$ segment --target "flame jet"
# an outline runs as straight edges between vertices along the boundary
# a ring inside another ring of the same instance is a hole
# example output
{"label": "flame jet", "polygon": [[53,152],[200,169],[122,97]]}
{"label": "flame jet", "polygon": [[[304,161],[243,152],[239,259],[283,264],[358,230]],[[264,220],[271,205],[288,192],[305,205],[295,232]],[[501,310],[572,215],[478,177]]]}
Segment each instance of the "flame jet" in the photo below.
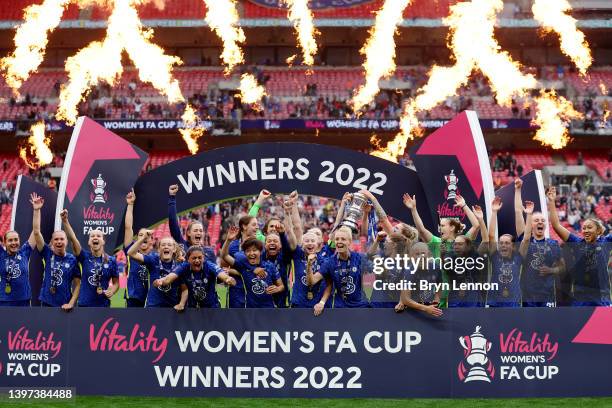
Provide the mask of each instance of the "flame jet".
{"label": "flame jet", "polygon": [[310,66],[314,65],[314,55],[316,55],[318,48],[315,36],[319,34],[314,25],[313,13],[308,6],[308,0],[283,0],[288,7],[288,18],[293,24],[297,32],[298,43],[302,49],[302,59],[305,65]]}
{"label": "flame jet", "polygon": [[590,49],[583,32],[578,29],[576,24],[576,20],[567,13],[573,9],[567,0],[535,0],[532,7],[533,16],[542,26],[546,32],[554,31],[559,35],[561,48],[562,52],[570,58],[583,76],[591,65],[593,61]]}
{"label": "flame jet", "polygon": [[[221,40],[223,44],[221,59],[225,66],[225,74],[227,75],[238,65],[244,63],[244,56],[240,45],[245,42],[246,38],[243,30],[239,26],[239,17],[235,0],[204,0],[207,10],[205,21]],[[252,74],[247,73],[243,75],[239,88],[241,93],[241,98],[243,102],[251,104],[258,103],[262,96],[265,95],[265,89],[257,83],[257,81]],[[246,81],[244,75],[249,77]],[[258,95],[260,99],[256,99]]]}
{"label": "flame jet", "polygon": [[435,65],[429,73],[429,80],[419,91],[415,99],[408,102],[400,119],[401,133],[396,136],[397,143],[391,143],[380,153],[388,157],[395,157],[395,161],[405,148],[406,143],[400,143],[411,139],[419,131],[414,126],[418,122],[415,115],[420,111],[432,109],[450,96],[454,96],[460,87],[466,85],[472,72],[478,69],[487,77],[498,102],[502,105],[509,105],[513,96],[523,96],[527,90],[536,87],[536,79],[532,74],[522,74],[519,66],[506,51],[502,51],[494,35],[496,16],[503,8],[503,0],[473,0],[468,2],[461,2],[451,6],[449,16],[443,20],[450,28],[448,45],[455,63],[452,67],[444,67]]}
{"label": "flame jet", "polygon": [[396,54],[395,51],[396,47],[394,37],[397,31],[397,26],[403,21],[403,11],[410,4],[411,0],[386,0],[381,8],[377,13],[374,27],[370,31],[370,36],[363,47],[360,51],[366,58],[363,65],[365,72],[365,84],[359,87],[356,92],[351,101],[354,111],[357,111],[372,102],[380,90],[379,85],[379,79],[392,75],[396,69],[395,58]]}

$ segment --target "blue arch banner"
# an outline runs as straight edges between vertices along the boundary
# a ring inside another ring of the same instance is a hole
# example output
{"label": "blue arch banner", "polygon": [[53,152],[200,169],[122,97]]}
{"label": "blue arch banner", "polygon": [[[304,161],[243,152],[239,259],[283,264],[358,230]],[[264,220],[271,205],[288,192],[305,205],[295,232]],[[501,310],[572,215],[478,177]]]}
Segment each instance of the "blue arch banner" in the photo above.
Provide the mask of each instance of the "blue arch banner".
{"label": "blue arch banner", "polygon": [[[423,188],[415,171],[392,162],[351,150],[324,145],[288,142],[284,143],[256,143],[216,149],[181,159],[155,169],[141,176],[135,185],[136,201],[134,209],[134,228],[153,226],[167,218],[167,189],[169,185],[178,184],[180,188],[177,197],[177,211],[182,212],[207,204],[238,197],[257,195],[263,188],[275,193],[288,193],[296,189],[301,194],[341,199],[344,193],[367,189],[375,195],[389,215],[413,225],[410,211],[403,206],[402,195],[407,192],[424,198]],[[425,199],[418,202],[420,214],[428,228],[434,228],[430,208]]]}

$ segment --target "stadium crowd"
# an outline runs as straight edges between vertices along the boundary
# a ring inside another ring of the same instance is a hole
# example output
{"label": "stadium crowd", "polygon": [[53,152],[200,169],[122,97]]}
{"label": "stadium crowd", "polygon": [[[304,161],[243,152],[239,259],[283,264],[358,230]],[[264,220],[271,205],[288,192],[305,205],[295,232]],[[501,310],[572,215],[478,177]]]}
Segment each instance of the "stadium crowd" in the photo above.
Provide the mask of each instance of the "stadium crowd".
{"label": "stadium crowd", "polygon": [[[315,71],[311,79],[299,72],[270,69],[264,65],[252,65],[243,69],[254,74],[259,84],[270,88],[259,104],[242,103],[237,89],[220,86],[221,81],[238,83],[238,74],[225,80],[221,77],[211,76],[201,83],[201,88],[183,90],[200,117],[213,120],[272,119],[300,118],[307,119],[330,119],[363,117],[373,119],[398,119],[401,115],[403,103],[425,84],[429,76],[425,66],[403,68],[387,81],[373,101],[359,112],[354,112],[350,100],[361,80],[350,69],[343,74],[328,70]],[[135,119],[179,119],[185,107],[184,103],[170,104],[162,97],[132,76],[128,76],[112,88],[107,84],[100,84],[93,89],[79,106],[79,114],[98,119],[130,120]],[[600,71],[601,76],[585,82],[569,67],[545,66],[533,73],[547,84],[554,84],[560,93],[571,98],[576,108],[586,116],[577,126],[590,131],[612,128],[612,119],[609,114],[610,96],[607,89],[612,82],[610,71]],[[515,98],[509,107],[498,107],[490,87],[482,75],[474,74],[465,86],[434,109],[423,113],[421,119],[447,119],[466,109],[476,110],[481,118],[510,119],[532,119],[535,113],[531,102],[524,98]],[[62,82],[57,80],[52,89],[43,88],[30,90],[17,98],[6,89],[1,90],[8,103],[8,109],[2,112],[0,119],[27,121],[53,119]],[[281,80],[294,83],[298,92],[275,88]],[[190,71],[185,71],[185,78],[189,78]]]}

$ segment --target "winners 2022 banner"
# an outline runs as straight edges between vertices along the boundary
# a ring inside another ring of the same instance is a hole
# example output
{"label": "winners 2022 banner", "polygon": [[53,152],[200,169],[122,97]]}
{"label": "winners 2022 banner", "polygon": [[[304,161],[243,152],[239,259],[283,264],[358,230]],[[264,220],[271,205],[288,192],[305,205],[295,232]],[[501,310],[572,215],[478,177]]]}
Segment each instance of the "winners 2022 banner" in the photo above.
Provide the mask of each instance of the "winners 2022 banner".
{"label": "winners 2022 banner", "polygon": [[0,320],[0,387],[74,387],[77,394],[227,397],[402,397],[547,397],[610,396],[609,369],[612,365],[612,308],[575,308],[479,309],[448,309],[440,320],[417,313],[398,314],[384,309],[330,309],[317,318],[307,309],[192,309],[183,314],[167,309],[78,309],[68,315],[60,310],[14,308]]}

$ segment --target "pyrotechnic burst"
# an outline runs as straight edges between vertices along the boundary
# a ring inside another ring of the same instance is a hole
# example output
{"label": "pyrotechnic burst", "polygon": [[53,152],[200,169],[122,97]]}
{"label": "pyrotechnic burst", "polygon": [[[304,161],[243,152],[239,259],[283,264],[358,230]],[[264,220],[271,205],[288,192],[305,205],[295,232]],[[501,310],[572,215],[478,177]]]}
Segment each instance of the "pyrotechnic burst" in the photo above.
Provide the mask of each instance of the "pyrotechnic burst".
{"label": "pyrotechnic burst", "polygon": [[240,81],[241,97],[242,102],[250,104],[258,104],[262,97],[266,95],[265,91],[263,87],[257,84],[257,81],[252,74],[243,74]]}
{"label": "pyrotechnic burst", "polygon": [[[182,63],[178,57],[166,55],[162,48],[151,42],[153,31],[143,27],[135,7],[152,1],[159,7],[163,7],[163,0],[73,0],[80,5],[96,4],[111,7],[112,11],[109,19],[105,38],[101,41],[94,41],[66,61],[66,69],[69,79],[68,83],[63,85],[60,94],[60,101],[56,117],[70,124],[74,124],[78,115],[77,106],[87,95],[92,87],[103,81],[113,85],[122,74],[121,55],[124,49],[135,64],[141,81],[150,83],[172,103],[185,102],[177,80],[172,75],[173,67]],[[46,0],[42,5],[28,7],[25,12],[25,22],[18,27],[15,39],[16,49],[14,53],[2,61],[2,67],[6,72],[5,76],[10,86],[16,89],[37,69],[42,61],[48,40],[47,35],[57,27],[65,8],[72,0]],[[202,131],[191,127],[198,121],[194,111],[188,104],[182,118],[189,127],[180,131],[184,139],[190,141],[190,151],[194,152],[193,148]],[[44,161],[39,156],[39,162]]]}
{"label": "pyrotechnic burst", "polygon": [[242,28],[239,27],[239,17],[235,2],[232,0],[203,0],[208,10],[204,19],[209,26],[223,42],[223,49],[221,55],[221,59],[225,65],[225,71],[227,75],[233,70],[235,66],[244,62],[244,56],[240,45],[245,42],[246,38]]}
{"label": "pyrotechnic burst", "polygon": [[567,0],[535,0],[532,9],[534,17],[543,27],[547,31],[555,31],[560,37],[561,49],[574,63],[578,68],[582,75],[586,75],[586,71],[592,65],[592,58],[588,43],[586,42],[584,33],[577,28],[576,23],[576,19],[567,14],[572,8]]}
{"label": "pyrotechnic burst", "polygon": [[570,121],[576,119],[582,119],[583,115],[575,110],[571,102],[560,96],[557,96],[554,91],[549,92],[542,92],[540,96],[535,98],[536,104],[536,115],[532,122],[539,127],[533,140],[539,141],[546,146],[550,146],[554,149],[560,149],[566,146],[569,141],[569,133],[567,127]]}
{"label": "pyrotechnic burst", "polygon": [[24,9],[24,22],[17,27],[14,41],[16,47],[14,52],[0,61],[0,69],[5,72],[4,76],[7,83],[16,94],[23,82],[42,64],[44,52],[48,42],[48,33],[54,30],[59,24],[65,7],[69,4],[71,0],[46,0],[41,4],[34,4]]}
{"label": "pyrotechnic burst", "polygon": [[41,121],[33,125],[30,130],[31,134],[28,140],[28,145],[20,148],[19,153],[20,158],[31,168],[37,168],[52,163],[53,155],[49,147],[50,139],[45,136],[45,123]]}
{"label": "pyrotechnic burst", "polygon": [[365,84],[359,87],[351,101],[354,111],[357,111],[371,102],[380,90],[379,85],[379,80],[384,77],[392,75],[395,71],[396,67],[395,63],[396,49],[394,38],[398,25],[403,19],[403,11],[409,4],[411,0],[385,0],[383,6],[377,13],[374,27],[370,31],[370,36],[366,43],[360,51],[366,58],[363,65],[365,72]]}
{"label": "pyrotechnic burst", "polygon": [[189,105],[187,105],[184,113],[181,118],[184,123],[184,128],[178,130],[180,133],[187,146],[189,151],[193,154],[197,153],[199,148],[197,141],[204,133],[204,128],[200,126],[200,120],[197,116],[194,109]]}
{"label": "pyrotechnic burst", "polygon": [[293,24],[297,32],[298,43],[302,49],[302,59],[305,65],[312,66],[314,63],[314,56],[317,52],[317,43],[315,37],[319,33],[314,26],[313,18],[313,14],[308,5],[308,0],[283,0],[288,7],[288,18]]}
{"label": "pyrotechnic burst", "polygon": [[449,67],[434,66],[430,72],[427,84],[418,91],[417,97],[406,105],[401,120],[401,133],[397,135],[395,140],[386,147],[387,153],[396,159],[405,148],[405,141],[415,136],[417,120],[416,115],[419,111],[432,109],[448,97],[456,95],[459,88],[467,83],[472,72],[478,69],[487,77],[499,104],[509,105],[513,96],[523,96],[527,90],[536,86],[536,80],[532,75],[521,73],[519,64],[513,60],[506,51],[502,51],[494,36],[496,16],[503,8],[503,0],[473,0],[471,1],[458,3],[451,7],[451,14],[443,20],[450,28],[448,45],[452,52],[455,64]]}
{"label": "pyrotechnic burst", "polygon": [[[236,66],[244,62],[244,56],[241,47],[246,38],[244,32],[239,26],[239,17],[235,0],[204,0],[208,9],[205,20],[223,43],[223,47],[221,58],[225,66],[225,72],[227,76]],[[257,84],[256,79],[251,74],[244,74],[240,83],[240,91],[242,100],[247,101],[259,94],[263,96],[265,92],[264,88]],[[245,81],[245,75],[250,78]],[[259,102],[258,100],[250,103]]]}

